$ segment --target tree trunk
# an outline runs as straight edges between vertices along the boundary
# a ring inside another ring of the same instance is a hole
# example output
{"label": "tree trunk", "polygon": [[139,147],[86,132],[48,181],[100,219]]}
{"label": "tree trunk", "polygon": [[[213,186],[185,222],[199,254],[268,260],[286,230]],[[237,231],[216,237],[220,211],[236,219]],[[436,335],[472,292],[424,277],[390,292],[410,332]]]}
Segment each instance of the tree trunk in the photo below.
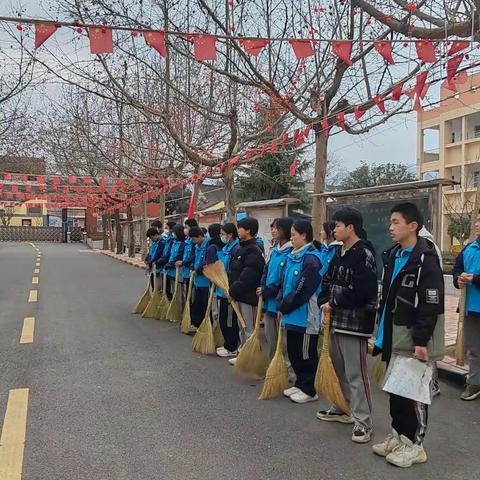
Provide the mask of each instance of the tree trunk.
{"label": "tree trunk", "polygon": [[114,252],[115,250],[115,244],[114,231],[112,227],[112,220],[110,214],[108,217],[108,226],[109,240],[110,244],[109,247],[111,252]]}
{"label": "tree trunk", "polygon": [[[315,164],[314,187],[314,194],[322,193],[325,192],[325,182],[327,162],[327,148],[328,138],[325,137],[322,132],[316,132],[315,143]],[[319,240],[322,227],[322,223],[326,220],[326,198],[315,196],[313,197],[312,214],[312,222],[314,238]]]}
{"label": "tree trunk", "polygon": [[166,197],[165,193],[161,193],[159,197],[160,209],[159,218],[163,225],[165,222],[165,203]]}
{"label": "tree trunk", "polygon": [[130,204],[127,208],[128,232],[128,255],[131,259],[135,257],[135,235],[133,218],[133,214],[131,205]]}
{"label": "tree trunk", "polygon": [[[194,185],[194,189],[193,193],[194,197],[194,212],[196,212],[198,207],[198,199],[199,197],[201,184],[198,182],[197,181]],[[196,216],[194,213],[194,217],[198,222],[199,217],[198,213]]]}
{"label": "tree trunk", "polygon": [[225,208],[229,222],[236,223],[236,202],[235,193],[234,176],[234,172],[232,168],[227,166],[223,173],[223,180],[225,187]]}
{"label": "tree trunk", "polygon": [[141,239],[140,238],[141,248],[141,257],[143,261],[146,257],[148,249],[146,236],[147,226],[147,204],[146,200],[142,200],[142,215],[140,231],[140,235]]}
{"label": "tree trunk", "polygon": [[116,209],[115,213],[116,241],[116,253],[118,254],[122,254],[123,252],[123,245],[122,228],[120,220],[120,212]]}
{"label": "tree trunk", "polygon": [[103,216],[102,214],[102,222],[103,238],[103,242],[102,249],[104,250],[108,250],[109,248],[108,224],[108,216],[104,214]]}

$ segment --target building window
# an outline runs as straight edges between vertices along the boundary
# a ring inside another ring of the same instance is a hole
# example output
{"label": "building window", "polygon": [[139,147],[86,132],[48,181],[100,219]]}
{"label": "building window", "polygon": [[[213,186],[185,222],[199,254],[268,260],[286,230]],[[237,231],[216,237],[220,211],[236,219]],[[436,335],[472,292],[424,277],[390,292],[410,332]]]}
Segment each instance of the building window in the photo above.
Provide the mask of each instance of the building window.
{"label": "building window", "polygon": [[476,138],[480,137],[480,125],[475,125],[474,128],[474,137]]}
{"label": "building window", "polygon": [[477,188],[478,186],[479,181],[480,177],[480,171],[473,171],[471,177],[471,188]]}
{"label": "building window", "polygon": [[30,219],[22,219],[22,226],[25,227],[31,227],[32,225],[32,220]]}
{"label": "building window", "polygon": [[28,215],[41,215],[42,212],[41,207],[28,207],[27,209]]}

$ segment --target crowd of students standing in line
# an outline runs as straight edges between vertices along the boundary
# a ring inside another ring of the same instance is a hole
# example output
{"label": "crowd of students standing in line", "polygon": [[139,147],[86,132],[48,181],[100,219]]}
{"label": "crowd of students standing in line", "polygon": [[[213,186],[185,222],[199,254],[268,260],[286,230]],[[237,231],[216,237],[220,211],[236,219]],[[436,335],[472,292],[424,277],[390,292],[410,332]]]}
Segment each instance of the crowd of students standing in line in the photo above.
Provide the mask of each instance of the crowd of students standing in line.
{"label": "crowd of students standing in line", "polygon": [[[239,351],[253,331],[259,295],[263,297],[263,330],[269,356],[274,356],[280,327],[286,331],[285,355],[294,385],[283,392],[294,403],[307,403],[318,399],[314,384],[318,361],[318,340],[322,322],[322,307],[328,304],[331,312],[330,354],[344,395],[351,409],[350,415],[333,406],[317,413],[317,418],[324,421],[353,424],[352,440],[357,443],[368,443],[373,435],[371,394],[367,368],[368,340],[377,332],[372,355],[380,355],[387,365],[394,353],[432,362],[441,359],[444,353],[444,281],[438,249],[432,241],[419,235],[423,227],[422,215],[414,204],[406,202],[392,208],[389,229],[394,245],[383,254],[383,272],[380,290],[373,245],[367,240],[361,213],[352,207],[338,210],[330,222],[324,222],[321,241],[314,240],[311,222],[286,217],[275,219],[271,226],[273,246],[266,262],[263,241],[257,236],[259,227],[257,219],[247,217],[237,223],[213,224],[205,231],[191,218],[183,225],[167,222],[165,233],[159,221],[153,222],[148,232],[150,247],[145,263],[161,278],[166,271],[168,298],[172,299],[175,276],[179,271],[185,299],[191,272],[195,271],[191,309],[192,332],[199,327],[207,310],[210,282],[202,273],[204,265],[221,260],[229,277],[229,295],[216,287],[213,318],[219,322],[225,346],[217,348],[217,356],[227,358],[233,366]],[[373,446],[374,453],[385,457],[389,463],[403,467],[425,462],[427,458],[423,445],[427,424],[427,404],[390,394],[391,433],[383,442]],[[473,269],[468,246],[454,280],[456,286],[475,288],[475,300],[467,301],[467,308],[476,308],[469,315],[480,311],[480,275],[468,275],[464,271]],[[467,401],[480,395],[478,364],[474,362],[479,349],[477,341],[469,384],[461,397]],[[246,324],[242,329],[229,299],[237,301]],[[478,244],[477,265],[480,274],[480,244]]]}

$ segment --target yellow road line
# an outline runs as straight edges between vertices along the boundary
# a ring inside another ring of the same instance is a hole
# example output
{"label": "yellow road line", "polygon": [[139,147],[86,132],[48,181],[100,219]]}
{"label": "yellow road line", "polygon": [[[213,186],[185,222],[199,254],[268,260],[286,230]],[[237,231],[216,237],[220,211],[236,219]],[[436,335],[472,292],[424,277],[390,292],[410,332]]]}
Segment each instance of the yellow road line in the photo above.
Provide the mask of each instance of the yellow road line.
{"label": "yellow road line", "polygon": [[38,290],[30,290],[29,295],[28,302],[31,303],[37,302],[38,298]]}
{"label": "yellow road line", "polygon": [[0,442],[0,478],[6,480],[21,480],[26,433],[26,429],[29,389],[25,388],[22,389],[11,389],[9,393]]}
{"label": "yellow road line", "polygon": [[38,276],[34,276],[33,278],[32,276],[32,284],[39,284],[39,278]]}
{"label": "yellow road line", "polygon": [[40,269],[39,268],[35,268],[37,269],[34,269],[34,274],[39,274],[40,273]]}
{"label": "yellow road line", "polygon": [[22,332],[20,342],[20,344],[24,344],[33,343],[34,334],[35,318],[36,317],[25,317],[24,320]]}

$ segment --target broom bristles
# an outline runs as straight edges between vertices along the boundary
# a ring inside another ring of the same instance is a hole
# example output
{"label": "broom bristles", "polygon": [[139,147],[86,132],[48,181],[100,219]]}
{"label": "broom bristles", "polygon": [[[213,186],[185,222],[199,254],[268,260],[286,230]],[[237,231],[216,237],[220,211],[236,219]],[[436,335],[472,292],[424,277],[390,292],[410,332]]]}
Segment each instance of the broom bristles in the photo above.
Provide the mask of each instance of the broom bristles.
{"label": "broom bristles", "polygon": [[193,270],[190,275],[189,285],[186,298],[186,301],[182,317],[181,326],[181,332],[185,334],[190,334],[191,324],[190,301],[193,288],[193,282],[195,273]]}
{"label": "broom bristles", "polygon": [[179,266],[176,269],[175,281],[174,292],[172,300],[169,304],[166,314],[166,319],[172,322],[176,322],[182,320],[182,314],[180,293],[179,284]]}
{"label": "broom bristles", "polygon": [[147,284],[146,289],[139,301],[134,309],[132,313],[135,314],[142,314],[145,310],[151,298],[150,285],[150,277],[148,274],[147,279]]}
{"label": "broom bristles", "polygon": [[263,303],[262,297],[260,295],[258,302],[255,327],[251,336],[246,342],[238,356],[235,366],[235,370],[242,373],[257,379],[264,378],[269,365],[269,361],[264,344],[263,343],[260,334],[260,327]]}
{"label": "broom bristles", "polygon": [[381,388],[383,387],[384,380],[386,369],[386,363],[382,361],[381,355],[378,355],[373,366],[371,375],[373,380],[378,387]]}
{"label": "broom bristles", "polygon": [[225,346],[224,345],[224,339],[220,326],[219,322],[218,321],[213,331],[215,347],[217,348]]}
{"label": "broom bristles", "polygon": [[455,354],[456,364],[460,366],[465,366],[465,354],[464,329],[464,316],[465,312],[466,292],[466,286],[461,291],[458,322],[457,329],[457,334],[455,350]]}
{"label": "broom bristles", "polygon": [[265,400],[273,398],[282,394],[284,390],[288,387],[288,371],[287,366],[283,357],[282,349],[283,337],[283,329],[280,322],[279,327],[279,331],[276,351],[272,360],[269,365],[265,375],[265,379],[259,400]]}
{"label": "broom bristles", "polygon": [[322,394],[326,397],[339,409],[348,414],[351,412],[349,405],[346,401],[331,358],[329,352],[330,315],[330,308],[325,308],[323,312],[324,316],[324,322],[323,320],[324,329],[322,351],[315,378],[315,388],[317,392]]}
{"label": "broom bristles", "polygon": [[156,313],[159,303],[161,300],[161,293],[157,289],[157,280],[156,273],[154,270],[153,287],[153,292],[149,301],[142,314],[142,318],[155,318]]}
{"label": "broom bristles", "polygon": [[212,325],[210,315],[214,290],[213,285],[210,290],[209,298],[206,312],[203,320],[196,333],[192,341],[192,350],[199,353],[206,354],[211,354],[215,353],[215,344]]}

